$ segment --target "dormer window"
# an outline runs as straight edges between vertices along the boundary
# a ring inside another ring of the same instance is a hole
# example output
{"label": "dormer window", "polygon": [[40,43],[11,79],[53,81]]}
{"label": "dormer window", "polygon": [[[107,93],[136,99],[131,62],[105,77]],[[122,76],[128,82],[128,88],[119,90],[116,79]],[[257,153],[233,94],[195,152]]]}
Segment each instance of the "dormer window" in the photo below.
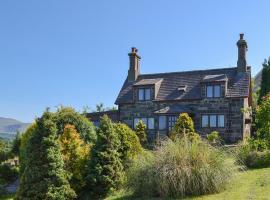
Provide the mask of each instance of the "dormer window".
{"label": "dormer window", "polygon": [[151,99],[151,92],[150,88],[140,88],[138,91],[138,97],[139,101],[147,101]]}
{"label": "dormer window", "polygon": [[221,86],[219,85],[208,85],[206,88],[207,98],[217,98],[221,97]]}

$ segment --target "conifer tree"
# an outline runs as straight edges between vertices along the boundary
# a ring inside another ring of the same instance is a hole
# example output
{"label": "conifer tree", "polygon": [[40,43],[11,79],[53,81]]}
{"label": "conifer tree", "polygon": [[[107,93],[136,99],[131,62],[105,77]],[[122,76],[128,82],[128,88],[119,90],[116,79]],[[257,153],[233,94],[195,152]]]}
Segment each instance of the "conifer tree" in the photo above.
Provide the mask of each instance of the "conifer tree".
{"label": "conifer tree", "polygon": [[76,132],[75,126],[67,124],[64,129],[63,134],[60,135],[59,140],[61,148],[61,152],[64,162],[65,170],[68,171],[71,176],[70,182],[71,186],[77,193],[78,194],[79,193],[81,188],[85,185],[84,176],[86,162],[89,157],[89,155],[90,145],[85,143],[80,137],[80,136],[77,131]]}
{"label": "conifer tree", "polygon": [[140,141],[141,145],[145,145],[147,141],[146,126],[142,120],[139,120],[137,124],[136,123],[135,131]]}
{"label": "conifer tree", "polygon": [[119,188],[119,187],[122,182],[123,176],[123,168],[120,157],[120,153],[118,152],[120,143],[119,139],[115,131],[113,124],[106,114],[101,119],[100,125],[97,131],[97,141],[95,145],[92,150],[90,163],[89,164],[89,169],[87,179],[87,185],[88,189],[91,193],[92,197],[100,199],[106,196],[110,192],[115,190]]}
{"label": "conifer tree", "polygon": [[53,114],[46,111],[41,118],[37,119],[36,124],[36,128],[32,134],[27,144],[26,149],[26,157],[25,168],[21,177],[19,189],[16,196],[16,200],[63,200],[74,199],[76,196],[75,192],[72,190],[69,184],[67,174],[64,168],[64,163],[61,155],[59,142],[58,142],[56,125],[53,121]]}
{"label": "conifer tree", "polygon": [[173,139],[175,139],[175,137],[187,137],[191,140],[193,141],[194,140],[199,139],[199,135],[195,133],[194,124],[194,123],[191,117],[186,113],[181,113],[177,119],[177,120],[174,127],[173,128],[170,134],[170,138]]}
{"label": "conifer tree", "polygon": [[269,59],[264,61],[263,66],[262,74],[261,87],[259,97],[259,103],[260,103],[262,98],[267,95],[270,91],[270,57]]}

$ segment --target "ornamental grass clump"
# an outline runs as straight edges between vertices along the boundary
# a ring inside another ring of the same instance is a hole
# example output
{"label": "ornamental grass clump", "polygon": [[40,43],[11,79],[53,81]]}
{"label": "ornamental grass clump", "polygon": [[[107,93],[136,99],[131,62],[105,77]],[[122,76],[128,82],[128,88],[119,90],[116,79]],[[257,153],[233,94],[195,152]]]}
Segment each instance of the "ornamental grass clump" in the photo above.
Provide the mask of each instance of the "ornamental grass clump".
{"label": "ornamental grass clump", "polygon": [[230,158],[222,151],[200,140],[192,141],[185,137],[180,139],[179,138],[174,141],[168,140],[163,143],[155,152],[146,154],[135,162],[128,172],[128,186],[134,190],[134,194],[138,196],[181,197],[192,195],[197,195],[213,193],[221,191],[231,179],[237,171],[237,168],[234,163],[234,159]]}

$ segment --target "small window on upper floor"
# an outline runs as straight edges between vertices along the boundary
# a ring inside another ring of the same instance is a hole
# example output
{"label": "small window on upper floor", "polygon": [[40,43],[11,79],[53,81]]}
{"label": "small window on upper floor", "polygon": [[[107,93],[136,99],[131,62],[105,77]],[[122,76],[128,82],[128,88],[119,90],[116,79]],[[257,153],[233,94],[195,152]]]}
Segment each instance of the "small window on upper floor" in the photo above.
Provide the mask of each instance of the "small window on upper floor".
{"label": "small window on upper floor", "polygon": [[146,101],[151,99],[151,92],[150,88],[141,88],[143,89],[139,89],[138,92],[138,100],[141,101]]}
{"label": "small window on upper floor", "polygon": [[221,86],[219,85],[209,85],[211,86],[207,86],[206,92],[207,94],[207,98],[217,98],[221,97]]}

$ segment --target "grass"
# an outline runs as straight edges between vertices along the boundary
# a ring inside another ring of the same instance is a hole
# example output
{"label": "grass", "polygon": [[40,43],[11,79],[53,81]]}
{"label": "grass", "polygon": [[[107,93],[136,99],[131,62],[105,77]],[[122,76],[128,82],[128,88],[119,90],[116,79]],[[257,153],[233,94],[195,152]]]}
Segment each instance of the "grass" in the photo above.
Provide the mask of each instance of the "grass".
{"label": "grass", "polygon": [[[186,198],[185,200],[229,200],[227,199],[236,200],[270,200],[270,168],[265,168],[263,169],[249,170],[245,172],[240,173],[231,184],[230,183],[226,190],[218,194],[207,195],[195,197]],[[129,192],[121,191],[116,194],[107,198],[106,200],[127,200],[132,199],[132,194]],[[12,200],[13,195],[9,195],[11,196],[0,197],[0,200]],[[144,200],[150,200],[149,198]],[[157,200],[159,199],[154,199]]]}
{"label": "grass", "polygon": [[[196,197],[185,198],[185,200],[226,200],[230,199],[235,200],[270,200],[270,168],[265,168],[263,169],[249,170],[241,173],[228,185],[227,189],[222,192],[217,194],[207,195],[200,196]],[[109,197],[105,200],[127,200],[132,199],[132,194],[122,191],[114,196]],[[150,200],[149,198],[145,200]]]}

